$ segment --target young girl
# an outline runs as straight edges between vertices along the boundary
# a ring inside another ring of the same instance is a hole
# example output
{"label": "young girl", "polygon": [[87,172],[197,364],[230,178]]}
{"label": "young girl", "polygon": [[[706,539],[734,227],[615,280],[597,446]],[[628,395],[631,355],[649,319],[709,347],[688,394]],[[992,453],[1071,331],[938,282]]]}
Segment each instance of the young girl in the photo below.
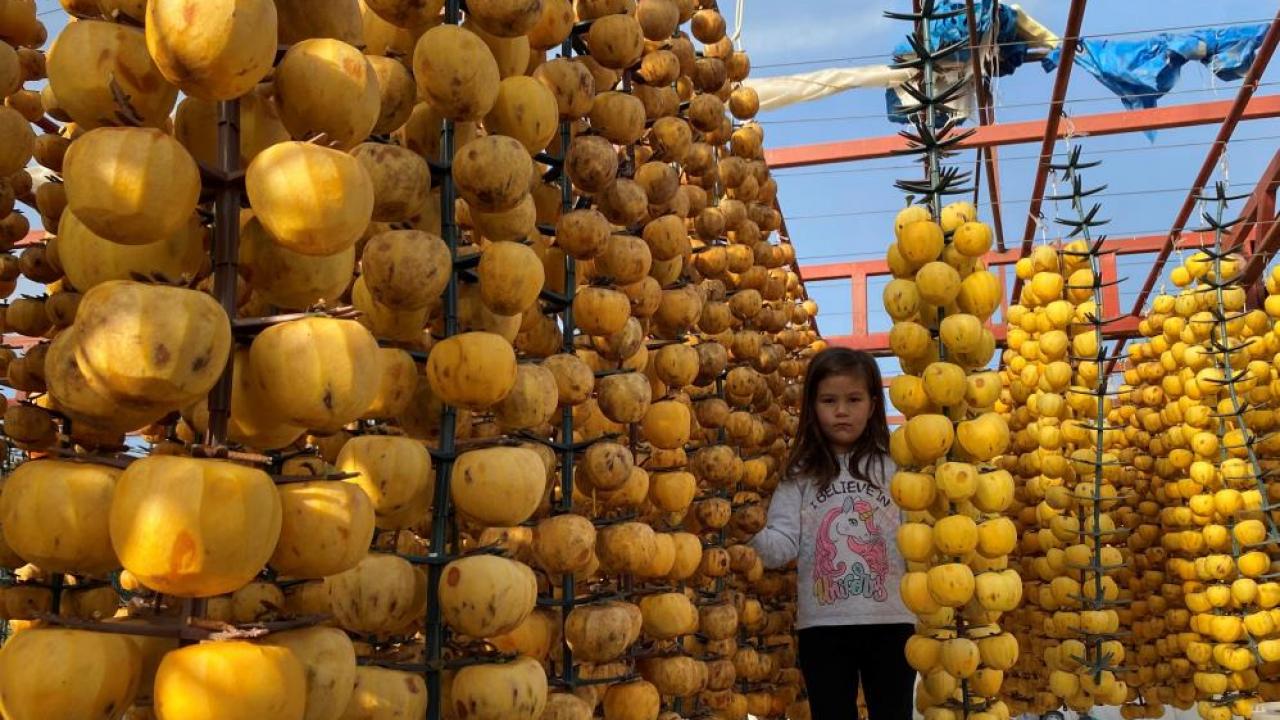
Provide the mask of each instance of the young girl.
{"label": "young girl", "polygon": [[900,600],[898,586],[906,567],[895,545],[900,514],[887,489],[895,468],[888,455],[889,434],[879,368],[872,355],[841,348],[830,348],[813,356],[806,374],[798,434],[784,478],[771,499],[766,527],[750,541],[768,568],[778,568],[798,559],[798,608],[799,662],[806,683],[813,720],[844,720],[855,718],[859,682],[872,720],[909,720],[912,716],[915,672],[905,661],[904,648],[916,620]]}

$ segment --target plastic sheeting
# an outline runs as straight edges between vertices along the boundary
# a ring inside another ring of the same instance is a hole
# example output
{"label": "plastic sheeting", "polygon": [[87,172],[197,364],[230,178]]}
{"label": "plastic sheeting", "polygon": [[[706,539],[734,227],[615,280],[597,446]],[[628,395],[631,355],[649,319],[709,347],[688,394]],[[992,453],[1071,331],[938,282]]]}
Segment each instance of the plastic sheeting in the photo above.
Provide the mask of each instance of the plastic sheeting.
{"label": "plastic sheeting", "polygon": [[[999,76],[1010,75],[1026,61],[1031,46],[1020,30],[1019,19],[1023,14],[1016,5],[997,4],[996,0],[980,0],[974,4],[977,36],[983,39],[982,45],[990,43],[993,15],[998,13],[996,26],[998,31],[995,40],[995,51],[997,55],[996,70]],[[939,48],[961,42],[966,47],[950,57],[959,62],[966,63],[970,60],[968,20],[967,13],[929,22],[932,47]],[[947,12],[967,9],[964,0],[946,0],[935,4],[935,12]],[[904,40],[893,49],[896,56],[913,56],[914,52],[910,44]]]}
{"label": "plastic sheeting", "polygon": [[[1174,88],[1185,63],[1198,60],[1220,79],[1226,81],[1237,80],[1245,75],[1269,26],[1264,24],[1214,29],[1210,28],[1179,34],[1162,33],[1148,38],[1132,40],[1082,39],[1074,61],[1120,98],[1125,107],[1130,109],[1155,107],[1160,98]],[[1041,62],[1047,73],[1057,68],[1061,52],[1056,50]]]}
{"label": "plastic sheeting", "polygon": [[1017,11],[1017,25],[1019,37],[1026,41],[1031,48],[1051,50],[1060,46],[1060,38],[1021,9],[1019,5],[1015,3],[1007,5]]}
{"label": "plastic sheeting", "polygon": [[[1059,38],[1024,12],[1018,5],[1001,3],[996,0],[979,0],[975,4],[975,22],[981,59],[988,72],[996,76],[1010,75],[1029,60],[1032,50],[1051,50],[1059,45]],[[967,12],[955,16],[929,22],[932,47],[939,48],[961,42],[963,48],[947,59],[947,64],[941,70],[940,84],[950,84],[961,78],[971,68],[968,16]],[[887,119],[898,124],[906,124],[909,120],[902,110],[916,101],[898,87],[891,87],[886,93]],[[971,115],[973,96],[971,92],[951,103],[952,117],[966,118]],[[966,10],[965,0],[944,0],[936,5],[939,11]],[[915,54],[909,42],[904,41],[894,48],[895,55],[909,57]],[[937,125],[945,123],[949,118],[939,113]]]}
{"label": "plastic sheeting", "polygon": [[[904,104],[912,101],[898,88],[912,76],[912,70],[896,70],[887,64],[850,68],[830,68],[792,75],[747,79],[744,84],[755,89],[759,95],[762,110],[775,110],[799,103],[822,99],[848,90],[868,88],[888,88],[889,114],[900,122],[906,121],[900,112]],[[1017,4],[998,4],[999,45],[993,48],[991,40],[992,12],[997,0],[979,0],[981,8],[975,6],[984,59],[990,60],[998,50],[1002,75],[1027,61],[1028,52],[1035,49],[1048,50],[1059,44],[1057,36],[1025,13]],[[937,36],[934,41],[935,46],[962,40],[968,45],[967,15],[931,23],[931,28]],[[954,56],[950,66],[941,70],[944,76],[953,83],[971,66],[968,49]],[[963,98],[954,103],[959,114],[967,115],[971,99]],[[904,43],[894,50],[896,54],[912,54],[910,46]],[[946,0],[956,9],[965,7],[964,0]]]}
{"label": "plastic sheeting", "polygon": [[[907,124],[911,120],[902,110],[908,106],[919,102],[903,89],[901,82],[886,90],[886,102],[889,120],[899,124]],[[972,116],[975,96],[971,91],[963,93],[949,103],[950,113],[938,113],[935,119],[935,126],[940,127],[952,117],[964,119]],[[935,80],[938,87],[943,88],[953,85],[971,74],[971,65],[966,64],[951,64],[937,69]]]}
{"label": "plastic sheeting", "polygon": [[911,77],[911,70],[896,70],[887,65],[878,65],[852,68],[832,68],[788,76],[757,78],[749,78],[743,83],[756,90],[759,96],[762,110],[774,110],[798,103],[821,99],[848,90],[862,88],[885,88],[900,84]]}

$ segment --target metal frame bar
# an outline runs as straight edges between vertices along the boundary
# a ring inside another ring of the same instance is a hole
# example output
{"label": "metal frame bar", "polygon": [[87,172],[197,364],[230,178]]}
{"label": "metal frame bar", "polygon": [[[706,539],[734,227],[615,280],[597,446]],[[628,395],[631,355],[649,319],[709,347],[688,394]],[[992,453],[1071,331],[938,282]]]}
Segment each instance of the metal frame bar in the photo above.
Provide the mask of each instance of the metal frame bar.
{"label": "metal frame bar", "polygon": [[1265,234],[1266,221],[1275,215],[1275,198],[1277,187],[1280,183],[1280,151],[1277,151],[1261,176],[1257,185],[1248,200],[1241,214],[1241,223],[1232,229],[1231,233],[1237,243],[1243,242],[1245,250],[1249,252],[1252,260],[1258,253],[1260,241]]}
{"label": "metal frame bar", "polygon": [[[803,281],[807,283],[816,281],[848,278],[860,273],[869,277],[891,274],[886,259],[806,265],[801,267]],[[1109,238],[1104,242],[1103,250],[1119,255],[1128,255],[1158,252],[1165,239],[1166,235],[1149,235],[1135,237]],[[1007,250],[1003,252],[990,252],[982,258],[989,269],[1012,265],[1021,257],[1018,250]],[[1211,237],[1211,233],[1193,232],[1185,235],[1179,242],[1179,249],[1198,248]]]}
{"label": "metal frame bar", "polygon": [[[1056,74],[1038,160],[1030,202],[1021,242],[1021,256],[1027,256],[1031,251],[1040,212],[1049,169],[1058,135],[1064,108],[1064,104],[1076,53],[1079,43],[1079,37],[1087,0],[1071,0],[1060,63]],[[1015,280],[1012,294],[1016,297],[1021,286],[1021,280]]]}
{"label": "metal frame bar", "polygon": [[[825,280],[850,279],[853,323],[851,335],[826,337],[831,345],[863,350],[879,356],[889,356],[888,332],[869,332],[868,311],[871,300],[867,293],[870,278],[891,275],[886,259],[801,266],[802,280],[806,283]],[[1107,239],[1101,247],[1104,290],[1104,298],[1109,307],[1120,307],[1119,287],[1111,283],[1118,278],[1117,257],[1159,252],[1166,238],[1163,234],[1137,237]],[[1008,269],[1021,258],[1020,249],[988,253],[983,259],[986,266],[1000,277],[1003,285]],[[1134,337],[1137,331],[1137,316],[1128,316],[1109,323],[1104,332],[1107,338]],[[1183,249],[1199,248],[1212,240],[1212,234],[1196,232],[1183,235],[1178,246]],[[1004,340],[1005,332],[1001,323],[988,323],[998,341]],[[1010,302],[1007,295],[1002,298],[1001,319]]]}
{"label": "metal frame bar", "polygon": [[[988,79],[978,52],[979,42],[977,31],[977,20],[974,0],[966,0],[967,21],[974,87],[978,102],[978,115],[980,127],[990,127],[995,121],[995,112]],[[977,148],[981,162],[979,169],[985,168],[994,231],[997,249],[1001,251],[1006,250],[1000,194],[998,152],[996,146],[988,145]],[[998,16],[993,13],[992,22],[995,23]],[[975,199],[976,201],[978,183],[975,183]]]}
{"label": "metal frame bar", "polygon": [[[242,192],[234,176],[240,172],[240,117],[239,100],[217,102],[217,156],[219,176],[215,198],[212,257],[214,280],[214,295],[232,323],[235,319],[237,307],[237,268],[240,230],[239,219]],[[220,447],[226,443],[230,415],[234,368],[234,354],[228,360],[221,376],[208,396],[209,415],[204,441],[207,446]]]}
{"label": "metal frame bar", "polygon": [[[1240,215],[1246,220],[1233,228],[1233,244],[1242,244],[1249,259],[1245,266],[1243,284],[1254,293],[1253,307],[1259,303],[1262,286],[1259,280],[1270,257],[1280,250],[1280,217],[1276,217],[1276,196],[1280,186],[1280,152],[1278,150]],[[866,315],[871,301],[867,294],[869,278],[891,274],[886,260],[873,260],[805,265],[799,269],[804,283],[847,278],[851,280],[852,335],[827,337],[829,344],[863,350],[879,355],[889,355],[887,333],[870,333]],[[1117,257],[1128,255],[1158,253],[1169,238],[1164,234],[1123,238],[1108,238],[1102,246],[1103,281],[1108,283],[1118,278]],[[1019,249],[989,252],[983,259],[987,266],[1001,278],[1002,285],[1006,285],[1007,269],[1021,257]],[[1132,314],[1109,325],[1104,334],[1108,339],[1128,339],[1136,336],[1138,316]],[[1211,232],[1182,232],[1178,239],[1176,250],[1196,250],[1212,242]],[[1104,288],[1106,306],[1119,308],[1119,286],[1109,285]],[[1004,340],[1002,328],[992,329],[998,340]],[[1002,298],[1002,307],[1007,308],[1009,300],[1008,296]]]}
{"label": "metal frame bar", "polygon": [[1260,305],[1263,296],[1262,289],[1257,282],[1261,277],[1269,260],[1280,247],[1280,234],[1277,230],[1276,203],[1277,190],[1280,186],[1280,150],[1278,150],[1267,167],[1241,213],[1242,222],[1232,228],[1232,245],[1242,245],[1249,256],[1241,276],[1241,285],[1253,294],[1253,305]]}
{"label": "metal frame bar", "polygon": [[[1276,195],[1280,185],[1280,151],[1277,151],[1250,196],[1231,232],[1231,246],[1239,245],[1246,261],[1239,284],[1247,290],[1249,307],[1260,307],[1265,297],[1265,286],[1259,282],[1269,260],[1280,247],[1280,217],[1276,217]],[[1206,246],[1205,238],[1208,233],[1200,232],[1180,233],[1177,242],[1177,249],[1199,248]],[[1117,366],[1121,346],[1118,342],[1112,351],[1108,374]],[[1153,267],[1152,275],[1162,272],[1163,262]]]}
{"label": "metal frame bar", "polygon": [[[427,609],[424,621],[426,678],[428,693],[427,720],[437,720],[444,716],[441,661],[443,657],[445,626],[437,598],[445,562],[449,556],[448,531],[451,524],[450,487],[457,448],[456,437],[457,411],[452,405],[443,405],[438,442],[439,457],[437,461],[427,573]],[[445,118],[442,127],[439,163],[446,170],[441,180],[441,231],[449,250],[452,267],[443,299],[444,309],[444,336],[449,337],[458,333],[458,274],[456,264],[460,231],[455,214],[456,187],[452,176],[452,166],[455,144],[455,122]],[[455,26],[461,22],[461,0],[446,0],[444,22]]]}
{"label": "metal frame bar", "polygon": [[[826,341],[830,346],[841,347],[864,351],[876,357],[892,357],[892,352],[889,345],[889,332],[879,332],[862,335],[850,335],[827,337]],[[1140,318],[1133,316],[1125,316],[1108,324],[1103,333],[1104,338],[1122,340],[1130,339],[1138,336],[1138,325]],[[989,322],[985,325],[992,333],[998,344],[1003,343],[1007,336],[1007,326],[1003,324],[994,324]]]}
{"label": "metal frame bar", "polygon": [[[1138,110],[1091,114],[1071,117],[1070,133],[1076,137],[1113,135],[1149,130],[1160,130],[1219,123],[1231,107],[1233,101],[1223,100]],[[907,141],[898,134],[870,138],[776,148],[765,152],[771,170],[776,170],[893,157],[908,151]],[[958,149],[1025,144],[1043,140],[1047,120],[1034,120],[1025,122],[997,123],[975,129],[972,135],[962,139],[955,145]],[[1253,97],[1241,116],[1242,121],[1280,117],[1280,93]],[[1056,137],[1064,137],[1068,130],[1060,126]]]}
{"label": "metal frame bar", "polygon": [[[576,453],[574,446],[574,406],[566,405],[560,409],[561,417],[558,440],[560,446],[558,450],[560,497],[558,510],[571,513],[574,508],[574,480]],[[563,630],[574,607],[578,589],[574,572],[562,574],[560,586],[561,594],[559,613],[561,654],[559,680],[569,689],[575,688],[578,680],[575,670],[573,650]],[[563,293],[565,302],[560,312],[562,335],[562,353],[573,354],[575,340],[574,301],[577,283],[577,262],[572,255],[565,252],[563,262],[565,275]],[[562,121],[559,128],[560,148],[560,167],[561,213],[572,211],[574,204],[573,189],[564,168],[572,138],[572,122]],[[565,58],[573,58],[573,38],[566,38],[561,45],[561,55]],[[550,674],[554,675],[555,664],[549,664]]]}

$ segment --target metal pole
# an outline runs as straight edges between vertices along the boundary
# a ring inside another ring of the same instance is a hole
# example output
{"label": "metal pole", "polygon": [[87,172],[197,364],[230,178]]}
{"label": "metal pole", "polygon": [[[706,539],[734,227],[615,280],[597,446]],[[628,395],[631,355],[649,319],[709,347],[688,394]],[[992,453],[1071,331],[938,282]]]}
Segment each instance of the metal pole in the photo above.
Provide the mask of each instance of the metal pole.
{"label": "metal pole", "polygon": [[[1043,199],[1049,166],[1052,159],[1075,55],[1080,41],[1080,30],[1087,0],[1072,0],[1068,16],[1066,32],[1063,41],[1062,51],[1050,102],[1049,115],[1046,122],[1031,197],[1031,201],[1021,243],[1021,256],[1026,257],[1030,253]],[[1011,297],[1017,299],[1022,285],[1021,279],[1015,279]]]}
{"label": "metal pole", "polygon": [[[236,311],[237,270],[241,189],[234,177],[239,171],[240,151],[239,100],[218,102],[218,188],[215,203],[212,257],[215,297],[231,321],[235,319]],[[205,437],[205,445],[216,448],[225,444],[229,417],[234,364],[234,354],[228,361],[222,375],[209,395],[208,403],[209,417]]]}
{"label": "metal pole", "polygon": [[[430,547],[428,551],[428,569],[427,614],[425,626],[428,699],[427,720],[439,720],[443,716],[442,699],[442,654],[445,629],[438,600],[438,591],[444,564],[448,560],[447,535],[450,522],[450,484],[456,451],[456,432],[457,412],[453,406],[445,405],[442,412],[433,503]],[[443,238],[450,251],[451,261],[456,261],[459,231],[455,214],[456,190],[452,176],[455,122],[446,118],[443,123],[439,163],[445,170],[441,182],[441,222]],[[445,338],[457,334],[458,277],[455,269],[451,274],[444,295]],[[460,17],[460,0],[447,0],[445,8],[445,24],[458,24]]]}
{"label": "metal pole", "polygon": [[[573,481],[575,462],[573,406],[565,406],[562,410],[559,442],[560,462],[561,511],[567,513],[573,510]],[[577,679],[573,663],[573,653],[563,629],[573,608],[576,595],[575,573],[564,573],[561,582],[561,618],[562,622],[561,643],[562,679],[568,689],[575,688]],[[575,327],[573,309],[573,301],[576,294],[576,260],[566,252],[564,259],[565,281],[563,293],[564,304],[561,316],[563,338],[562,353],[573,353]],[[560,127],[561,163],[560,181],[561,185],[561,210],[568,213],[573,207],[573,191],[564,164],[572,138],[572,128],[570,122],[562,122]],[[561,51],[565,58],[571,57],[573,52],[573,41],[567,38],[562,44]]]}

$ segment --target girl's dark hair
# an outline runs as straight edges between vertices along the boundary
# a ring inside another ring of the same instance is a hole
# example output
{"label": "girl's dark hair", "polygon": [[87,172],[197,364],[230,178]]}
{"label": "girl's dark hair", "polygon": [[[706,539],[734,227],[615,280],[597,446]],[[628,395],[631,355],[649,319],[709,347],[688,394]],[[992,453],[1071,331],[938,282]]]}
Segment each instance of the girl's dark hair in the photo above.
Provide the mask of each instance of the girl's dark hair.
{"label": "girl's dark hair", "polygon": [[[787,473],[788,477],[810,476],[821,490],[826,490],[840,473],[843,463],[854,478],[874,483],[876,479],[867,469],[873,459],[883,473],[883,458],[888,451],[889,435],[881,374],[875,358],[866,352],[836,347],[820,351],[810,361],[805,375],[801,411],[796,439],[788,460]],[[815,411],[818,386],[825,378],[839,375],[849,375],[865,382],[871,409],[864,431],[845,458],[838,458],[823,435]]]}

